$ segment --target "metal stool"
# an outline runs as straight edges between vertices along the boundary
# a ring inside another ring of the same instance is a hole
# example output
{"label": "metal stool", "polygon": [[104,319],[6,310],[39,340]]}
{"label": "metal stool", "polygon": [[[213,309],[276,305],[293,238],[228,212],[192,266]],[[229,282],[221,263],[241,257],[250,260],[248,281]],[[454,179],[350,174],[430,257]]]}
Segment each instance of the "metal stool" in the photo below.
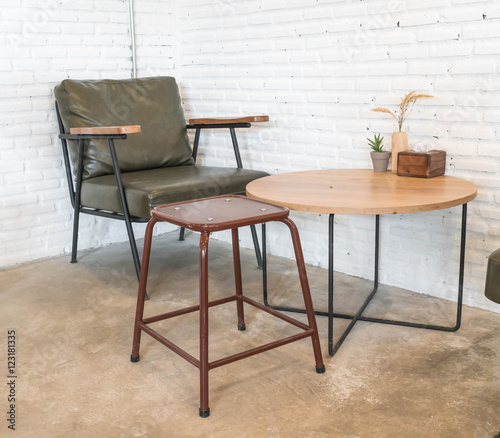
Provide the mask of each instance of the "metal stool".
{"label": "metal stool", "polygon": [[[208,372],[213,369],[233,362],[311,336],[316,366],[316,372],[321,373],[325,372],[312,302],[298,231],[294,223],[288,217],[290,212],[287,208],[241,196],[233,195],[190,201],[156,207],[151,213],[152,217],[149,222],[146,229],[141,272],[137,304],[131,362],[139,362],[140,337],[142,330],[198,368],[200,372],[200,404],[199,413],[202,418],[210,416],[209,399]],[[238,232],[239,227],[264,223],[272,221],[280,221],[286,224],[290,229],[308,321],[307,325],[244,296],[243,297]],[[200,304],[182,309],[143,319],[145,297],[153,230],[158,221],[165,221],[201,233],[200,242]],[[237,326],[240,331],[245,330],[245,325],[243,303],[249,304],[303,330],[297,334],[245,351],[212,362],[208,362],[208,308],[235,301],[237,305]],[[210,232],[232,229],[233,254],[236,294],[229,297],[208,302],[208,247]],[[149,324],[195,311],[200,311],[200,355],[197,359],[165,338],[148,326]]]}

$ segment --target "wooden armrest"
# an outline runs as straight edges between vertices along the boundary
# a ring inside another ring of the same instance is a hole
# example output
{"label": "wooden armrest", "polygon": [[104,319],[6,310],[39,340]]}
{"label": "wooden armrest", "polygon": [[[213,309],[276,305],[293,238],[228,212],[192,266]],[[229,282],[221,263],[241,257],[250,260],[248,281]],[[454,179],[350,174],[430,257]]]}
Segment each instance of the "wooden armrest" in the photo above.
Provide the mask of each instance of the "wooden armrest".
{"label": "wooden armrest", "polygon": [[137,133],[141,132],[141,125],[133,125],[129,126],[110,126],[96,127],[92,127],[70,128],[70,134],[96,135],[111,135],[128,134]]}
{"label": "wooden armrest", "polygon": [[269,115],[261,115],[259,116],[254,116],[232,117],[203,118],[189,119],[189,124],[192,125],[217,124],[244,123],[248,123],[265,122],[269,121]]}

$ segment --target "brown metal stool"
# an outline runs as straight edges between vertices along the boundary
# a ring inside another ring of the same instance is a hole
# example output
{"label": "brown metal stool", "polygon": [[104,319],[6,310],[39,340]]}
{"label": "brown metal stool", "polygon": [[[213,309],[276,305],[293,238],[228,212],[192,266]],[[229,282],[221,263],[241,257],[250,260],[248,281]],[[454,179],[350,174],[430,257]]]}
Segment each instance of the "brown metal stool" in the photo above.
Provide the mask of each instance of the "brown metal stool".
{"label": "brown metal stool", "polygon": [[[300,241],[296,226],[288,217],[290,212],[287,208],[241,196],[234,195],[183,202],[154,208],[146,230],[137,305],[131,362],[139,362],[141,330],[145,332],[198,368],[200,372],[200,404],[199,413],[202,418],[210,415],[209,400],[208,372],[212,369],[311,336],[317,373],[325,372],[316,323]],[[280,313],[244,296],[242,292],[242,284],[238,232],[239,227],[263,223],[272,221],[280,221],[286,224],[290,229],[308,321],[308,325]],[[145,297],[153,230],[156,222],[165,221],[201,233],[200,242],[200,304],[182,309],[143,319]],[[243,302],[277,317],[303,330],[303,332],[242,352],[212,362],[208,362],[208,308],[236,300],[237,307],[238,327],[240,331],[245,330]],[[208,302],[208,247],[210,232],[232,229],[233,254],[236,295]],[[199,360],[177,346],[152,329],[147,325],[163,320],[195,311],[200,311],[200,356]]]}

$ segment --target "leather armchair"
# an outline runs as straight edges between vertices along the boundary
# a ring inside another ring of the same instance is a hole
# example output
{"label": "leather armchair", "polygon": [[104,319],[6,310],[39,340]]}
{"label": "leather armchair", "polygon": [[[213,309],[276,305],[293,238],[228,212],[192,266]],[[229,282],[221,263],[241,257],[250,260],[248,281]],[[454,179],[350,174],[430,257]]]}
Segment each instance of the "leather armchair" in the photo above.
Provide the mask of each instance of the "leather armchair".
{"label": "leather armchair", "polygon": [[[268,121],[268,116],[261,116],[226,119],[195,119],[188,126],[185,120],[178,88],[175,79],[171,77],[114,80],[65,80],[55,88],[56,107],[71,202],[74,208],[73,240],[71,262],[76,262],[79,218],[80,213],[96,215],[125,221],[137,275],[140,275],[140,263],[131,222],[147,222],[154,207],[159,205],[213,196],[244,193],[246,185],[252,180],[269,175],[265,172],[243,168],[236,138],[235,128],[250,127],[252,121]],[[203,128],[228,128],[231,132],[237,167],[216,167],[195,165],[200,133]],[[251,227],[258,263],[260,264],[260,253],[255,228]],[[186,129],[195,129],[195,143],[191,150]]]}

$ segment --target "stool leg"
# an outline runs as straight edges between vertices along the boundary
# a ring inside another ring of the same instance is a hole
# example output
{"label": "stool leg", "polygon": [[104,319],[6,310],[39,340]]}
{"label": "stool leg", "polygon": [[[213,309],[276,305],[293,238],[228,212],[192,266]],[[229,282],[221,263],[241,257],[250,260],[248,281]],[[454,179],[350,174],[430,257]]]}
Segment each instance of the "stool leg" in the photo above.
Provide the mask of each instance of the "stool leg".
{"label": "stool leg", "polygon": [[233,260],[234,264],[235,284],[236,294],[238,298],[237,301],[238,330],[243,331],[246,329],[244,317],[243,301],[239,297],[243,296],[242,289],[241,262],[240,259],[239,236],[238,229],[232,229]]}
{"label": "stool leg", "polygon": [[317,373],[325,373],[325,368],[322,356],[317,326],[313,306],[304,259],[299,236],[297,228],[293,221],[288,218],[281,220],[289,227],[291,234],[299,276],[309,325],[313,331],[311,338],[312,338],[313,349],[315,357]]}
{"label": "stool leg", "polygon": [[132,362],[138,362],[140,358],[139,354],[141,334],[139,324],[143,319],[147,280],[148,273],[153,230],[157,220],[153,217],[148,223],[145,234],[145,238],[143,251],[142,266],[140,277],[136,310],[135,322],[133,340],[131,359]]}
{"label": "stool leg", "polygon": [[209,331],[208,319],[208,254],[209,232],[202,232],[200,239],[200,267],[199,271],[200,305],[200,389],[200,404],[199,413],[200,417],[207,417],[210,415],[209,400],[209,388],[208,373],[209,369],[208,356],[208,329]]}

